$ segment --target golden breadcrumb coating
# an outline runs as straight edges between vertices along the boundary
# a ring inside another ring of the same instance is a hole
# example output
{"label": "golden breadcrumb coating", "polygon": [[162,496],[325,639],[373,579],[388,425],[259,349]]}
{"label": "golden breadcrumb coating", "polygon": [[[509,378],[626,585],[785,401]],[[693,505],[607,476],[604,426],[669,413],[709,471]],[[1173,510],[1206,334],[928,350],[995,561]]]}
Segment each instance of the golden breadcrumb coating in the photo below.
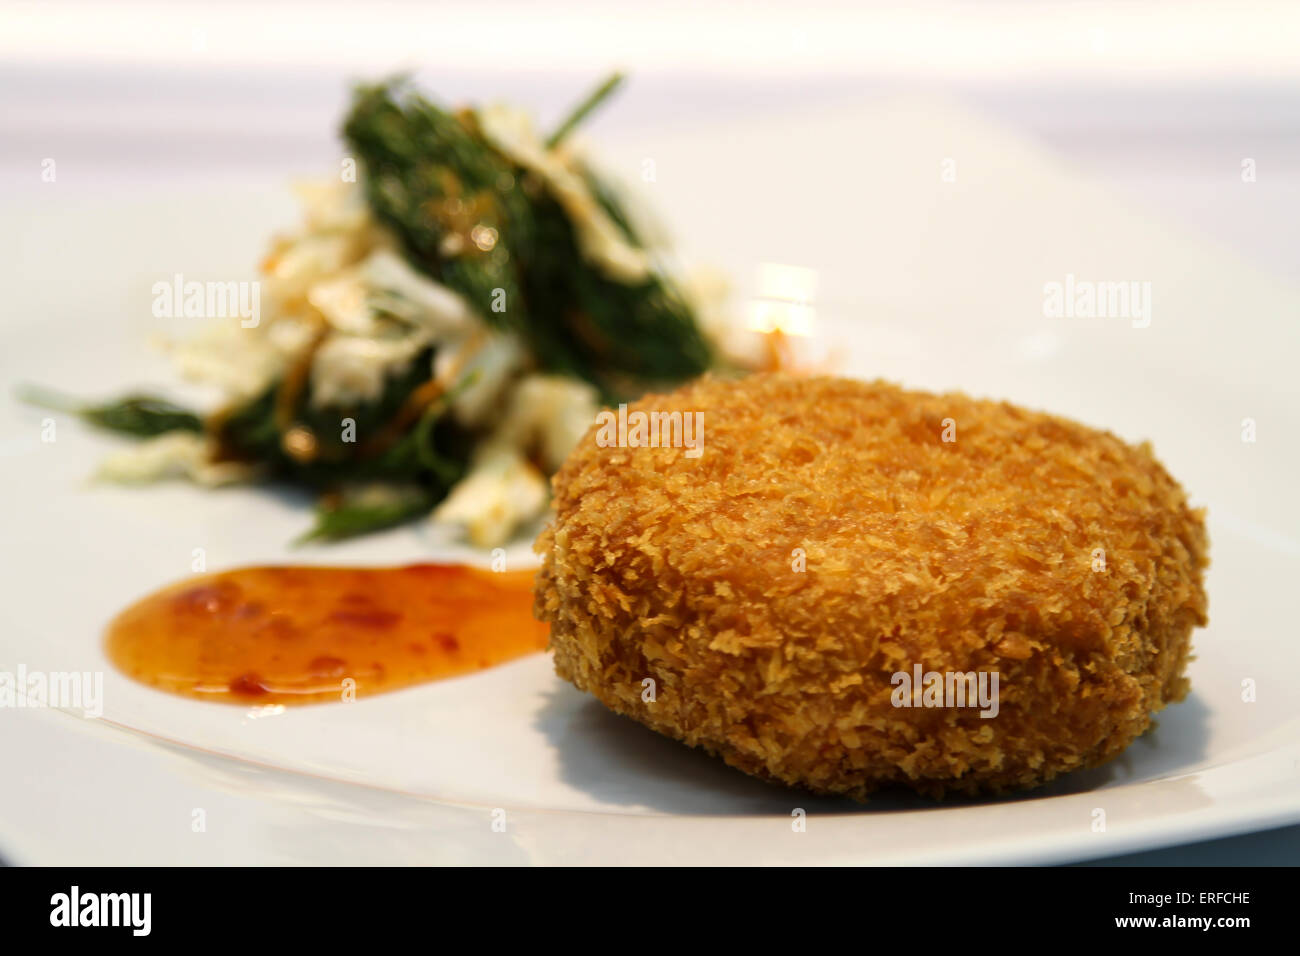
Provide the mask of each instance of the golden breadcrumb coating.
{"label": "golden breadcrumb coating", "polygon": [[[1149,726],[1152,713],[1185,696],[1191,630],[1207,621],[1202,575],[1208,548],[1202,517],[1144,444],[1135,448],[1109,433],[1005,403],[903,390],[890,384],[772,374],[732,382],[706,378],[668,395],[646,397],[628,410],[702,412],[704,441],[698,458],[672,447],[599,447],[593,426],[554,479],[554,520],[534,546],[544,558],[536,589],[536,614],[549,623],[557,673],[617,711],[757,776],[859,800],[881,785],[905,785],[927,794],[1005,792],[1039,785],[1061,773],[1114,758]],[[893,674],[923,671],[998,673],[999,706],[993,718],[972,707],[895,707]]]}

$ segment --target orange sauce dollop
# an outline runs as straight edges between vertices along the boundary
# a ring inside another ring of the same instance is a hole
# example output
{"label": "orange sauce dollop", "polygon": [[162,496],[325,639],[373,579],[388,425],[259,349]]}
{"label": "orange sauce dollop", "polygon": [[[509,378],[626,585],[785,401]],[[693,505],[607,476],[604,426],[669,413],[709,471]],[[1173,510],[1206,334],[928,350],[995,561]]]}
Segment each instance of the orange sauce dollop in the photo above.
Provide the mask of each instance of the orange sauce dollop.
{"label": "orange sauce dollop", "polygon": [[344,699],[347,691],[368,695],[483,669],[546,648],[548,628],[532,616],[533,571],[498,573],[465,566],[424,564],[384,569],[289,566],[252,567],[194,578],[170,586],[132,605],[112,622],[107,637],[107,655],[128,676],[158,688],[191,697],[236,703],[289,704]]}

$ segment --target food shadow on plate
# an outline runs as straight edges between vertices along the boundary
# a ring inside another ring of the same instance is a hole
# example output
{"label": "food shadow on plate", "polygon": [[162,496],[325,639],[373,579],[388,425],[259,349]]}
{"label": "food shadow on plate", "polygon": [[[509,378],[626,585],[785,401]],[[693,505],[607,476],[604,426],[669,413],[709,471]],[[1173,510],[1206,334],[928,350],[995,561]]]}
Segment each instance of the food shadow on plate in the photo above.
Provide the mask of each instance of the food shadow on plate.
{"label": "food shadow on plate", "polygon": [[903,790],[881,791],[863,805],[847,799],[821,796],[756,779],[726,765],[722,760],[661,735],[624,716],[613,713],[597,701],[566,685],[550,691],[534,722],[557,752],[562,780],[612,808],[636,808],[672,814],[789,814],[796,806],[817,813],[879,813],[930,810],[1065,796],[1160,778],[1183,771],[1204,757],[1208,707],[1195,695],[1161,713],[1152,728],[1121,755],[1103,766],[1062,776],[1036,791],[994,798],[950,797],[938,802]]}

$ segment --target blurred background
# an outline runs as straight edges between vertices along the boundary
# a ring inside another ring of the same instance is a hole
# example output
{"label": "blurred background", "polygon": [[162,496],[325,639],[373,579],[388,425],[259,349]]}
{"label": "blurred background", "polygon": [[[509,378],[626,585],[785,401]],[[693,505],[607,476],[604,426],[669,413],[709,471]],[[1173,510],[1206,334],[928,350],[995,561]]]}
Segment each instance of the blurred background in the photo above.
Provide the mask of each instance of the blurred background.
{"label": "blurred background", "polygon": [[[617,66],[633,76],[616,108],[602,112],[585,132],[593,139],[632,128],[649,137],[657,125],[709,124],[720,115],[763,110],[779,114],[834,105],[890,90],[938,92],[1031,137],[1163,217],[1203,232],[1290,277],[1300,268],[1300,231],[1292,228],[1300,202],[1300,5],[1282,2],[967,2],[754,4],[550,2],[120,2],[0,4],[0,188],[9,193],[39,189],[32,161],[58,155],[63,187],[95,190],[202,181],[254,182],[317,171],[339,149],[333,135],[351,81],[410,69],[445,99],[497,97],[530,107],[543,119],[555,117],[596,77]],[[1238,189],[1243,156],[1257,159],[1257,182],[1251,191]]]}

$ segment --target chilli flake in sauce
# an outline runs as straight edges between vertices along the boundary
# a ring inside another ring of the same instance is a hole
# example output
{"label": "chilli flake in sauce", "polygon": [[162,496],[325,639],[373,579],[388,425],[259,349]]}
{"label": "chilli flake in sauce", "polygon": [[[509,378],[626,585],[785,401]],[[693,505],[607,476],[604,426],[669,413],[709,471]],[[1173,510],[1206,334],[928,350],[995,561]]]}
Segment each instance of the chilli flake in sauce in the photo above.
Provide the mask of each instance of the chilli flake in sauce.
{"label": "chilli flake in sauce", "polygon": [[546,648],[548,628],[532,616],[533,571],[499,573],[464,566],[426,564],[384,569],[277,566],[246,568],[195,578],[170,586],[134,604],[112,621],[107,638],[108,657],[128,676],[161,689],[188,696],[235,703],[290,704],[342,699],[350,691],[367,695],[476,671]]}

